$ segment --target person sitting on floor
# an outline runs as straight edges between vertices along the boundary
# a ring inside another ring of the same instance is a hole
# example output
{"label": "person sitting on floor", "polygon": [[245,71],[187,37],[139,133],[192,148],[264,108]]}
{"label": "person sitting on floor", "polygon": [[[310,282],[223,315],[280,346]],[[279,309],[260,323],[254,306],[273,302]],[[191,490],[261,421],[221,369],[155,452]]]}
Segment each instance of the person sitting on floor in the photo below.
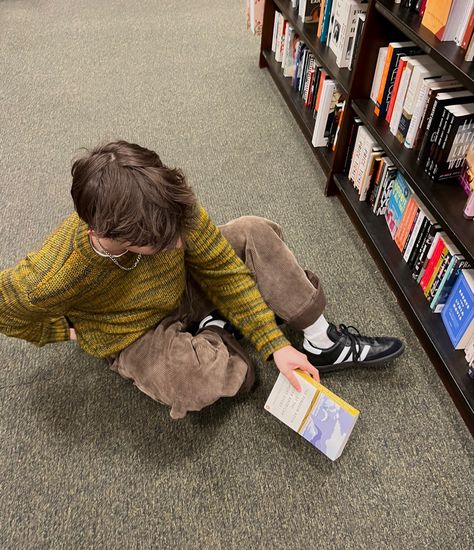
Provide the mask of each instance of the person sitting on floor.
{"label": "person sitting on floor", "polygon": [[[132,143],[118,141],[95,147],[73,162],[71,192],[75,209],[37,251],[29,254],[15,266],[0,272],[0,333],[41,345],[75,339],[84,352],[105,359],[110,367],[154,399],[171,407],[172,418],[183,418],[188,411],[197,411],[223,397],[249,392],[255,382],[255,367],[239,341],[239,334],[249,340],[267,361],[271,359],[297,390],[301,389],[293,370],[301,369],[318,381],[320,374],[355,366],[382,365],[402,354],[405,344],[393,337],[364,337],[353,327],[328,323],[323,314],[327,302],[317,275],[302,268],[283,240],[281,228],[275,222],[256,216],[244,216],[217,227],[199,202],[181,170],[165,166],[156,152]],[[283,334],[277,320],[303,332],[303,348],[296,350]]]}

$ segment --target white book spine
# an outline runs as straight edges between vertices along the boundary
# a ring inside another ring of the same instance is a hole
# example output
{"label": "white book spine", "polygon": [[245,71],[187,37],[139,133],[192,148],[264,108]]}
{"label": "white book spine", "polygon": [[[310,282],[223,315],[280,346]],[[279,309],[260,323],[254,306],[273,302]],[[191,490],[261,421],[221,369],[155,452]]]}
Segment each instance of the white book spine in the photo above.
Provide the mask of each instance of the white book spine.
{"label": "white book spine", "polygon": [[300,0],[299,2],[298,13],[299,17],[303,20],[304,20],[306,8],[306,4],[307,0]]}
{"label": "white book spine", "polygon": [[412,70],[408,63],[407,64],[401,78],[399,87],[392,114],[390,125],[390,130],[393,135],[396,135],[401,117],[402,115],[404,102],[406,93],[409,83],[411,75]]}
{"label": "white book spine", "polygon": [[279,22],[279,16],[281,15],[279,12],[275,11],[274,18],[274,23],[272,41],[272,46],[271,48],[273,52],[276,52],[276,48],[278,32]]}
{"label": "white book spine", "polygon": [[407,263],[410,256],[422,225],[425,216],[422,210],[420,209],[418,217],[414,228],[409,240],[405,253],[403,258]]}
{"label": "white book spine", "polygon": [[354,184],[354,179],[358,164],[361,142],[365,132],[365,128],[361,124],[358,128],[355,142],[353,152],[352,159],[349,172],[349,178]]}
{"label": "white book spine", "polygon": [[386,57],[387,57],[388,47],[384,47],[379,49],[379,51],[374,78],[372,85],[372,88],[370,93],[370,97],[375,104],[376,102],[381,80],[385,63]]}

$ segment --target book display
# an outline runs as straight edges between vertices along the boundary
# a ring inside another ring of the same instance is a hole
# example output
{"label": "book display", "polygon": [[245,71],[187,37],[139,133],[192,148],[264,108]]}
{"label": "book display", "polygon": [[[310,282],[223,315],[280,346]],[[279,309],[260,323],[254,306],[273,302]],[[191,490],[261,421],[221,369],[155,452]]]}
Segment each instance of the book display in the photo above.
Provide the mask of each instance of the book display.
{"label": "book display", "polygon": [[474,434],[474,322],[473,318],[474,214],[474,62],[468,61],[474,26],[474,1],[459,1],[328,0],[312,1],[266,0],[262,28],[260,66],[267,68],[327,176],[325,194],[338,196],[396,296],[468,426]]}

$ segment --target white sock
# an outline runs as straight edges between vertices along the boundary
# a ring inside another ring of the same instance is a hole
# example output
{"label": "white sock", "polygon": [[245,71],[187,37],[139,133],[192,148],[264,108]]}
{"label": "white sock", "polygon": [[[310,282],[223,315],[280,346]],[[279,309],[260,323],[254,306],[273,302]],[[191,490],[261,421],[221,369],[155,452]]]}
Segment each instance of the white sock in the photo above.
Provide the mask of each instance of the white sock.
{"label": "white sock", "polygon": [[313,345],[317,347],[322,349],[326,349],[333,346],[334,342],[327,337],[327,329],[329,328],[329,324],[322,314],[313,324],[303,330],[304,335],[305,339],[309,341]]}
{"label": "white sock", "polygon": [[216,326],[222,328],[226,327],[225,326],[225,321],[218,319],[214,319],[212,315],[210,315],[202,319],[202,320],[199,325],[199,329],[201,329],[205,326],[206,328],[212,326]]}

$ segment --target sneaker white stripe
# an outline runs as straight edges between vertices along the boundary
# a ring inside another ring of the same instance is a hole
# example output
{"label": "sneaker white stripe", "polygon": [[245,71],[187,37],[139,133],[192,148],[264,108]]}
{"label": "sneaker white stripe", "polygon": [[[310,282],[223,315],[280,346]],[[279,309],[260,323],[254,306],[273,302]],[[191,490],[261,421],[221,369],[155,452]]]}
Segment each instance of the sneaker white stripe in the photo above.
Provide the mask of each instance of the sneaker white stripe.
{"label": "sneaker white stripe", "polygon": [[316,355],[320,355],[321,354],[323,350],[314,346],[305,338],[303,342],[303,348],[307,351],[311,353]]}
{"label": "sneaker white stripe", "polygon": [[345,346],[344,348],[337,359],[334,363],[334,364],[338,364],[347,360],[347,355],[350,349],[350,347],[349,346]]}
{"label": "sneaker white stripe", "polygon": [[368,354],[370,350],[371,346],[369,345],[365,345],[363,350],[359,359],[359,361],[364,361]]}

